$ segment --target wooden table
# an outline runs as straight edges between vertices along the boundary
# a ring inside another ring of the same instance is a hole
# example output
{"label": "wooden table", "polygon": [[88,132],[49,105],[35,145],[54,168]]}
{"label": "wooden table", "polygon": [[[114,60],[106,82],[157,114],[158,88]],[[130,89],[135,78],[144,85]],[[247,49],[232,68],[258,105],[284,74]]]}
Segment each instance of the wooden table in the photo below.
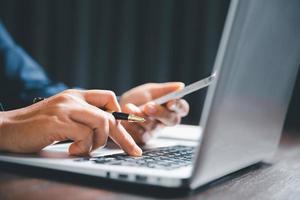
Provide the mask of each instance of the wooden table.
{"label": "wooden table", "polygon": [[47,170],[43,170],[36,168],[0,163],[0,200],[13,199],[24,199],[28,200],[35,199],[49,199],[54,200],[63,199],[65,200],[70,199],[74,200],[79,199],[128,199],[132,200],[139,199],[205,199],[209,200],[244,199],[280,199],[284,200],[291,199],[300,199],[300,134],[293,133],[289,132],[284,134],[279,148],[273,160],[273,164],[264,164],[256,165],[219,180],[210,185],[193,192],[175,191],[161,191],[156,188],[142,187],[140,186],[114,182],[86,176],[82,176]]}

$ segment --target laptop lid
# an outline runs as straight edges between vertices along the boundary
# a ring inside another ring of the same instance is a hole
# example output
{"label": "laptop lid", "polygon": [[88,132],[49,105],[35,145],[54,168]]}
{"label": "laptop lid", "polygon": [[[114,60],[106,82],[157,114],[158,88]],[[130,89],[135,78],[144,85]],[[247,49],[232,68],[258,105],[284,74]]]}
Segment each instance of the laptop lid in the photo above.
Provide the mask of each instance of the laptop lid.
{"label": "laptop lid", "polygon": [[206,183],[222,176],[270,157],[276,149],[279,142],[286,113],[300,62],[300,1],[296,0],[287,1],[283,0],[232,0],[229,9],[221,41],[213,70],[217,73],[216,81],[210,86],[206,98],[200,124],[203,128],[203,134],[202,143],[199,147],[194,166],[191,182],[191,188],[195,188],[200,185]]}

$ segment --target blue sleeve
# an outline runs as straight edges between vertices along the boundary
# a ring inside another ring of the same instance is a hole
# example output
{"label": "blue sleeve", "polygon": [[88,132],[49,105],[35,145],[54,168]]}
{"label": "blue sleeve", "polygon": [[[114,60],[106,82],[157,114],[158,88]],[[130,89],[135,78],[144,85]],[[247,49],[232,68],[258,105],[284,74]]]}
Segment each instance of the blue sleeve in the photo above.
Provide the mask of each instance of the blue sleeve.
{"label": "blue sleeve", "polygon": [[27,105],[31,103],[34,97],[48,97],[67,89],[66,85],[62,83],[56,83],[50,80],[41,66],[37,63],[20,47],[16,44],[0,22],[0,82],[1,93],[0,96],[0,100],[5,108],[9,108],[10,109]]}

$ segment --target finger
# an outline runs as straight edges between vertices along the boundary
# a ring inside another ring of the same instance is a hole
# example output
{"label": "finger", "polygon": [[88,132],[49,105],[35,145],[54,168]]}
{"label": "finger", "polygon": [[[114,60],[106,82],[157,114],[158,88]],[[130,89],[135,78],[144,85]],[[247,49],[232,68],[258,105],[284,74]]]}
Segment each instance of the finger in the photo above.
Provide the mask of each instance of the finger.
{"label": "finger", "polygon": [[158,120],[164,124],[168,126],[172,126],[177,124],[180,123],[181,117],[176,113],[172,111],[171,111],[164,107],[156,104],[152,102],[148,102],[144,107],[144,112],[148,115]]}
{"label": "finger", "polygon": [[88,137],[83,140],[77,141],[75,141],[70,145],[69,150],[69,154],[71,155],[82,156],[87,155],[91,152],[92,144],[92,140],[93,134],[90,134]]}
{"label": "finger", "polygon": [[140,108],[135,105],[131,103],[126,104],[125,106],[123,106],[122,110],[123,112],[132,114],[142,117],[146,117],[146,115],[144,114]]}
{"label": "finger", "polygon": [[[122,125],[117,121],[116,121],[112,115],[97,108],[89,104],[85,106],[85,109],[74,109],[71,114],[72,119],[77,120],[81,122],[86,124],[94,130],[100,129],[108,125],[109,123],[109,134],[112,139],[118,144],[119,144],[122,149],[129,154],[135,156],[140,156],[142,153],[141,149],[139,148],[132,138],[126,131]],[[99,133],[99,138],[104,137],[106,138],[106,134],[105,136],[100,135]]]}
{"label": "finger", "polygon": [[69,124],[63,125],[60,129],[61,134],[59,137],[61,138],[56,138],[56,141],[60,141],[70,139],[68,140],[78,141],[83,140],[89,136],[89,135],[93,134],[93,130],[89,127],[83,124],[70,120],[69,122],[65,122]]}
{"label": "finger", "polygon": [[137,144],[145,144],[145,141],[143,140],[143,136],[146,132],[146,131],[143,127],[138,124],[134,123],[136,124],[126,122],[122,122],[122,123],[126,130],[132,137]]}
{"label": "finger", "polygon": [[83,106],[85,107],[72,110],[71,115],[71,119],[77,122],[84,124],[92,129],[94,134],[93,133],[92,144],[92,151],[106,144],[109,133],[109,120],[114,121],[115,121],[114,117],[111,114],[101,110],[91,105],[87,104]]}
{"label": "finger", "polygon": [[146,121],[141,123],[131,123],[133,124],[137,124],[143,127],[144,127],[144,129],[148,130],[148,131],[152,129],[156,126],[157,121],[154,119],[149,118],[149,116],[145,115],[140,108],[134,105],[135,104],[128,103],[123,107],[123,111],[127,113],[134,114],[134,115],[142,117],[146,119]]}
{"label": "finger", "polygon": [[68,139],[72,139],[74,142],[70,145],[69,150],[69,154],[72,155],[78,155],[76,156],[82,155],[86,155],[90,153],[92,145],[93,131],[93,130],[86,126],[78,123],[73,123],[72,127],[68,127],[67,133]]}
{"label": "finger", "polygon": [[159,122],[155,119],[151,119],[146,116],[139,107],[129,103],[130,104],[126,104],[123,109],[124,111],[138,116],[141,116],[147,119],[145,122],[141,123],[134,123],[122,122],[122,123],[126,129],[137,143],[141,144],[145,144],[152,136],[151,135],[153,130],[157,127]]}
{"label": "finger", "polygon": [[189,112],[189,104],[183,99],[180,99],[176,100],[172,100],[167,103],[166,106],[169,110],[176,112],[179,116],[183,117],[187,115]]}
{"label": "finger", "polygon": [[103,128],[95,129],[93,137],[93,145],[91,151],[93,151],[97,149],[106,145],[109,133],[109,124],[107,120],[107,123]]}
{"label": "finger", "polygon": [[117,144],[127,153],[130,155],[135,156],[140,156],[142,155],[142,151],[138,146],[130,135],[121,124],[116,121],[110,121],[110,138]]}
{"label": "finger", "polygon": [[114,118],[111,114],[100,109],[96,107],[86,103],[85,105],[81,105],[80,107],[74,108],[70,111],[70,118],[75,121],[80,123],[84,124],[89,127],[93,130],[100,128],[105,128],[107,131],[108,120],[114,120]]}
{"label": "finger", "polygon": [[152,98],[153,99],[155,99],[171,92],[173,92],[182,89],[184,87],[184,83],[180,82],[168,82],[166,83],[154,83],[149,86],[149,91]]}
{"label": "finger", "polygon": [[120,106],[117,100],[116,96],[112,91],[104,90],[86,90],[81,92],[83,94],[86,101],[88,103],[96,107],[102,108],[106,108],[107,110],[116,111],[121,111]]}

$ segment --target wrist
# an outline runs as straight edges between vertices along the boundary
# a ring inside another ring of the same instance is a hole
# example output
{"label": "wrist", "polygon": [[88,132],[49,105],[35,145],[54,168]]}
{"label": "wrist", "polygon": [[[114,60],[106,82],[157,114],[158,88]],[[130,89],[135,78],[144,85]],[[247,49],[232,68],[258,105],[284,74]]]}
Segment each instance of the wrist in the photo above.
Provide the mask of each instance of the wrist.
{"label": "wrist", "polygon": [[5,116],[6,116],[5,112],[0,112],[0,150],[3,150],[3,141],[4,143],[3,139],[4,141],[3,134],[4,130],[3,129],[4,125],[3,127]]}
{"label": "wrist", "polygon": [[10,142],[10,130],[12,126],[9,124],[12,122],[10,122],[13,116],[12,113],[12,111],[3,111],[5,112],[0,112],[0,151],[6,151],[10,149],[9,140]]}

